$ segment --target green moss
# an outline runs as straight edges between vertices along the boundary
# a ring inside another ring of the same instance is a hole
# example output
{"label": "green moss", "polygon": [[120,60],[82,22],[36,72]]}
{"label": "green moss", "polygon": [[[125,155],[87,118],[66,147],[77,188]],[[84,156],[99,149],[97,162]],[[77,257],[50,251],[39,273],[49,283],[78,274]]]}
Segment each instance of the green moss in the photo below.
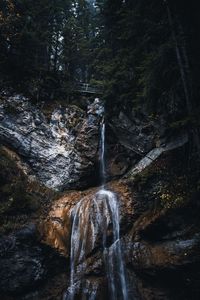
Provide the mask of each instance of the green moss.
{"label": "green moss", "polygon": [[140,173],[134,176],[131,180],[133,186],[135,191],[139,192],[146,200],[150,205],[154,209],[171,209],[183,207],[188,204],[192,196],[194,189],[192,186],[191,178],[188,177],[188,171],[187,166],[184,166],[182,156],[175,152],[164,155],[151,164],[151,165]]}
{"label": "green moss", "polygon": [[185,194],[177,193],[173,193],[170,191],[164,190],[166,191],[161,191],[160,195],[160,203],[163,208],[168,208],[166,209],[182,207],[186,205],[188,201],[187,202],[188,198]]}

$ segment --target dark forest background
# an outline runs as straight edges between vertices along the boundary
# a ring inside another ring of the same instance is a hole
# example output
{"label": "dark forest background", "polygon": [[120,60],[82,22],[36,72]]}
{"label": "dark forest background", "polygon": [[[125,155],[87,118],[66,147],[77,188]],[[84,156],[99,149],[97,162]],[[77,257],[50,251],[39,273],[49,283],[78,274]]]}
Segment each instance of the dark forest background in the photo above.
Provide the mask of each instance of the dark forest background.
{"label": "dark forest background", "polygon": [[74,97],[74,85],[78,82],[84,82],[103,87],[107,107],[114,112],[123,109],[137,112],[144,111],[154,118],[164,115],[172,129],[188,128],[194,133],[196,147],[200,149],[198,129],[199,125],[200,69],[200,23],[198,5],[198,1],[164,0],[99,0],[95,1],[77,0],[1,0],[0,5],[0,86],[2,91],[8,90],[22,93],[37,101],[52,101],[58,98],[69,103]]}

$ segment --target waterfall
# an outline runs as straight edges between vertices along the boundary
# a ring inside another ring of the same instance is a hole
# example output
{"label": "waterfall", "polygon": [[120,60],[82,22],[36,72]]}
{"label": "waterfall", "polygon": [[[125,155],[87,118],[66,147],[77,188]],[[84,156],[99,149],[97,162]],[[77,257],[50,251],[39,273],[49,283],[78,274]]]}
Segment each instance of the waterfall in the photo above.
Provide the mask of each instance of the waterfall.
{"label": "waterfall", "polygon": [[[125,276],[124,264],[122,256],[121,245],[119,231],[119,212],[118,203],[116,195],[112,192],[107,190],[100,190],[98,194],[107,200],[107,205],[111,215],[112,228],[113,232],[113,243],[110,248],[106,246],[106,242],[107,230],[104,233],[103,238],[104,258],[110,291],[112,300],[118,299],[119,296],[121,298],[119,299],[128,300]],[[107,228],[108,230],[108,223]]]}
{"label": "waterfall", "polygon": [[[79,299],[95,300],[97,296],[97,286],[93,284],[92,288],[88,288],[88,283],[84,276],[87,270],[87,258],[96,247],[100,246],[102,249],[102,255],[109,288],[109,296],[108,300],[128,300],[127,287],[126,288],[125,269],[122,254],[120,237],[119,220],[119,215],[118,198],[116,194],[111,191],[105,189],[105,180],[106,176],[105,161],[105,123],[102,119],[100,139],[100,156],[101,188],[93,197],[89,199],[86,197],[79,201],[78,203],[71,212],[72,224],[71,240],[70,263],[70,286],[64,296],[63,300],[74,300],[77,293],[79,294]],[[82,292],[82,295],[80,299],[80,292]]]}
{"label": "waterfall", "polygon": [[106,174],[105,173],[105,123],[103,118],[101,126],[101,131],[100,148],[100,174],[102,186],[102,188],[104,187]]}

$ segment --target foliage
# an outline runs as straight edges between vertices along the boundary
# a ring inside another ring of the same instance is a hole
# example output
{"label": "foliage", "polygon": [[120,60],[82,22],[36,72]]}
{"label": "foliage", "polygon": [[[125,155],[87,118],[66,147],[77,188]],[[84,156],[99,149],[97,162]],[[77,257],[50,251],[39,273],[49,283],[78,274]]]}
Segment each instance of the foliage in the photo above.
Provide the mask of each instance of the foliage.
{"label": "foliage", "polygon": [[75,104],[86,100],[74,94],[74,83],[85,82],[103,85],[104,89],[103,97],[106,101],[106,111],[112,115],[122,110],[126,110],[131,119],[136,111],[151,115],[162,116],[169,123],[169,128],[177,130],[184,129],[190,130],[200,149],[200,140],[198,136],[199,114],[200,108],[199,101],[200,93],[199,75],[200,66],[199,55],[200,49],[198,8],[195,0],[188,3],[178,0],[125,0],[97,0],[94,6],[93,1],[81,0],[8,0],[1,0],[0,7],[0,83],[3,89],[10,87],[39,101],[48,101],[60,99]]}
{"label": "foliage", "polygon": [[54,99],[57,97],[64,97],[71,92],[71,83],[76,80],[88,80],[89,57],[90,53],[89,48],[90,35],[92,31],[92,25],[90,19],[90,13],[87,1],[60,0],[56,1],[52,0],[37,0],[33,1],[29,0],[2,0],[0,6],[0,70],[0,83],[3,88],[11,87],[38,100],[45,100]]}
{"label": "foliage", "polygon": [[[151,114],[165,114],[171,123],[188,117],[188,103],[194,113],[198,102],[200,89],[198,80],[200,67],[198,57],[200,46],[198,31],[199,20],[196,7],[195,0],[187,4],[179,0],[172,1],[148,0],[97,0],[94,6],[92,1],[80,0],[34,0],[2,0],[0,6],[0,81],[4,87],[9,86],[15,87],[37,99],[69,99],[73,92],[73,83],[77,81],[90,82],[101,82],[105,87],[105,97],[108,108],[119,110],[125,107],[128,111],[145,109]],[[181,71],[183,71],[187,88],[189,95],[187,100],[185,92]],[[181,61],[177,56],[177,48],[180,53]]]}

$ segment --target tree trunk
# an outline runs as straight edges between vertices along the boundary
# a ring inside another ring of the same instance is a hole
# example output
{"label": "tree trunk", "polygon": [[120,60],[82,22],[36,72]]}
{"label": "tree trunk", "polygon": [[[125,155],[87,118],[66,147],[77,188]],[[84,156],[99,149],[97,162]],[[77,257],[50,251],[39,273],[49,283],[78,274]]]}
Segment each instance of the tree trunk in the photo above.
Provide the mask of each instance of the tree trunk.
{"label": "tree trunk", "polygon": [[179,67],[181,77],[184,91],[187,109],[189,115],[193,114],[192,113],[192,104],[190,98],[190,93],[188,87],[187,78],[184,66],[183,58],[182,58],[180,49],[174,26],[174,24],[171,12],[167,0],[163,0],[166,4],[168,16],[168,18],[171,30],[176,52],[177,60]]}
{"label": "tree trunk", "polygon": [[[165,4],[166,4],[168,17],[169,22],[172,34],[172,37],[174,41],[175,49],[181,77],[182,81],[185,98],[188,115],[192,118],[193,112],[193,108],[191,99],[192,95],[192,87],[190,79],[190,72],[189,61],[186,50],[186,45],[185,36],[180,23],[179,27],[181,39],[181,43],[179,45],[178,40],[174,26],[174,23],[171,11],[168,2],[168,0],[164,0]],[[196,147],[198,152],[198,156],[200,156],[200,140],[199,133],[197,128],[193,128],[193,133],[194,143]]]}

